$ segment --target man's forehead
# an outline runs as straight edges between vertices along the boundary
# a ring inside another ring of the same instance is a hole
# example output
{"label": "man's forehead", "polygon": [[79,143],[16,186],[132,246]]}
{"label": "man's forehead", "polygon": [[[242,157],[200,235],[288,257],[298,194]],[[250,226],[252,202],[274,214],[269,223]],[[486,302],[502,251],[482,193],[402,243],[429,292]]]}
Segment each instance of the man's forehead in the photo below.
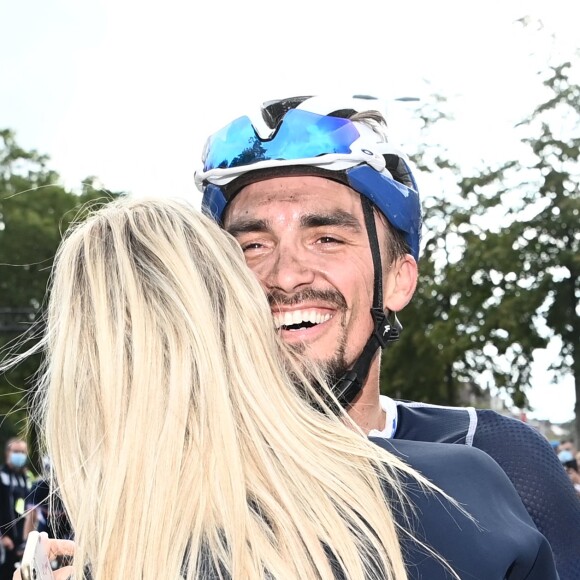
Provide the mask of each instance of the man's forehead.
{"label": "man's forehead", "polygon": [[265,210],[291,206],[293,211],[303,214],[316,213],[327,213],[337,210],[342,211],[349,210],[356,212],[360,206],[359,195],[347,186],[328,179],[312,176],[293,176],[287,177],[270,179],[250,184],[242,189],[230,204],[226,211],[225,221],[234,216],[250,216]]}

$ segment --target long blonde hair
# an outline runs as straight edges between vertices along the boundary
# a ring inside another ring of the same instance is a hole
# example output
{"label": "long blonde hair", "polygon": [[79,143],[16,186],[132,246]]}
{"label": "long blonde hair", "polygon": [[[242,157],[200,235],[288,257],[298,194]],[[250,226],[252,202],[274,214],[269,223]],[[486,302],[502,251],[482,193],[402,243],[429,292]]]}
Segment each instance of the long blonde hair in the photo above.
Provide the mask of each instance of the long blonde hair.
{"label": "long blonde hair", "polygon": [[[260,286],[246,266],[239,245],[210,220],[183,202],[124,198],[108,205],[68,231],[56,257],[51,284],[45,340],[46,358],[35,408],[54,467],[57,485],[70,518],[76,539],[75,577],[82,578],[87,566],[93,580],[215,577],[296,579],[333,578],[337,569],[349,580],[407,578],[398,538],[400,532],[382,486],[389,486],[400,510],[405,496],[398,476],[404,472],[424,481],[402,462],[369,442],[345,415],[333,415],[307,377],[303,364],[287,351],[274,330],[269,307]],[[317,398],[322,413],[306,401]]]}

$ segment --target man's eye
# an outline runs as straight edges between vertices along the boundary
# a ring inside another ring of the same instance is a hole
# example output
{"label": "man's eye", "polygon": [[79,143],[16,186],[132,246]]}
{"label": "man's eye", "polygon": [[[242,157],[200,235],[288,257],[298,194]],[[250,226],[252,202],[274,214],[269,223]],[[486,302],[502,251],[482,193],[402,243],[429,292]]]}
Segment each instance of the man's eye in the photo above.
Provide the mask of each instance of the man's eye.
{"label": "man's eye", "polygon": [[259,249],[263,247],[263,245],[257,242],[252,242],[250,243],[242,244],[242,249],[244,252],[250,250]]}
{"label": "man's eye", "polygon": [[323,236],[318,239],[318,243],[324,244],[335,243],[339,243],[341,242],[337,239],[331,236]]}

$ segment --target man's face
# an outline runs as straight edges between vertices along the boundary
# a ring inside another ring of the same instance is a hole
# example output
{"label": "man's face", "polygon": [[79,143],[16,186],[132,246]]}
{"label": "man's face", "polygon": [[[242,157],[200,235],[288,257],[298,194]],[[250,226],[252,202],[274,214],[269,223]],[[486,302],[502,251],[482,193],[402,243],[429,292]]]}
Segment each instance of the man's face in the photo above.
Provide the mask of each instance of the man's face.
{"label": "man's face", "polygon": [[359,195],[346,186],[323,178],[309,176],[276,178],[252,184],[242,189],[230,205],[225,216],[225,227],[240,243],[249,266],[258,277],[268,297],[276,325],[285,341],[308,353],[312,359],[323,363],[333,375],[340,376],[353,364],[369,337],[373,327],[370,311],[373,295],[373,276],[372,259]]}

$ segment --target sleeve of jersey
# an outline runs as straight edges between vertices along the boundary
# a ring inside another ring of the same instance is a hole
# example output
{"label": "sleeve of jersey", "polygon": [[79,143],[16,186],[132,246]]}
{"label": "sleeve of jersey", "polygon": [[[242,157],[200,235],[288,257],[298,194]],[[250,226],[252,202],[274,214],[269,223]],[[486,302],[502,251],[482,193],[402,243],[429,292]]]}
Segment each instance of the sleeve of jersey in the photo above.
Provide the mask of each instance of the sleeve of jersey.
{"label": "sleeve of jersey", "polygon": [[525,507],[539,530],[547,539],[553,551],[557,569],[561,580],[580,580],[580,502],[566,473],[549,443],[543,436],[528,425],[518,420],[503,416],[492,411],[480,410],[477,413],[478,420],[473,445],[492,456],[505,472],[520,496]]}

